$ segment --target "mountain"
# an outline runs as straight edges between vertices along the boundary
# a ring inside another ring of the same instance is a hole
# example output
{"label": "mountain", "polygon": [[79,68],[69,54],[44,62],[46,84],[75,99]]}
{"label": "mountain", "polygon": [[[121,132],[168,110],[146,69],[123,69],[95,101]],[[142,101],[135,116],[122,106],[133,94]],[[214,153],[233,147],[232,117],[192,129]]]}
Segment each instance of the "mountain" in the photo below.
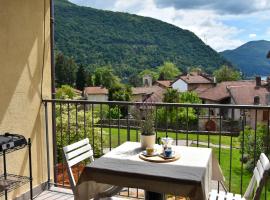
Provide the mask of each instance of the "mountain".
{"label": "mountain", "polygon": [[266,76],[270,74],[270,61],[266,57],[267,54],[270,49],[270,41],[261,40],[259,41],[252,41],[245,44],[233,50],[228,50],[221,52],[221,56],[222,55],[233,64],[237,68],[241,70],[246,76],[250,77],[255,75],[259,75]]}
{"label": "mountain", "polygon": [[229,63],[223,57],[214,50],[205,44],[193,33],[175,26],[152,18],[117,12],[99,10],[87,7],[78,6],[65,0],[55,0],[55,38],[56,50],[60,51],[69,56],[73,56],[77,62],[87,65],[92,70],[97,66],[111,65],[122,78],[127,77],[144,69],[157,67],[165,61],[170,61],[174,63],[184,71],[189,67],[199,66],[210,72],[225,63]]}

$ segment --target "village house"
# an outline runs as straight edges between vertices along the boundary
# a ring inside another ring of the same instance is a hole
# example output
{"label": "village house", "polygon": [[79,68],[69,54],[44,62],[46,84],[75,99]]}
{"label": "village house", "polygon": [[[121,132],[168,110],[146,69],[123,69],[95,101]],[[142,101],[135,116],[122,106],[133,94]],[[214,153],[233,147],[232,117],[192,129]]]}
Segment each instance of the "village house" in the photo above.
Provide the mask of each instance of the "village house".
{"label": "village house", "polygon": [[108,89],[107,89],[103,87],[85,87],[84,90],[83,95],[85,99],[92,101],[108,101]]}
{"label": "village house", "polygon": [[154,85],[157,86],[164,88],[164,89],[171,88],[171,85],[172,81],[168,80],[158,80],[154,82]]}
{"label": "village house", "polygon": [[[267,82],[261,80],[261,77],[256,77],[256,80],[231,81],[219,83],[214,87],[207,90],[199,94],[199,96],[205,104],[223,104],[246,105],[261,105],[263,106],[270,105],[270,98],[269,87],[270,83],[268,78]],[[251,110],[247,113],[245,113],[246,119],[246,123],[252,127],[255,127],[256,119],[259,122],[267,122],[269,113],[267,110],[257,110],[257,114],[255,110]],[[241,119],[242,114],[240,109],[216,109],[218,108],[210,110],[213,116],[217,116],[221,115],[224,119],[228,119],[237,121]],[[256,114],[257,115],[257,119],[256,118]]]}
{"label": "village house", "polygon": [[184,75],[180,75],[175,81],[171,83],[171,87],[174,89],[177,89],[179,92],[194,91],[198,93],[215,86],[216,83],[215,82],[214,78],[208,76],[208,75],[198,72],[193,72]]}

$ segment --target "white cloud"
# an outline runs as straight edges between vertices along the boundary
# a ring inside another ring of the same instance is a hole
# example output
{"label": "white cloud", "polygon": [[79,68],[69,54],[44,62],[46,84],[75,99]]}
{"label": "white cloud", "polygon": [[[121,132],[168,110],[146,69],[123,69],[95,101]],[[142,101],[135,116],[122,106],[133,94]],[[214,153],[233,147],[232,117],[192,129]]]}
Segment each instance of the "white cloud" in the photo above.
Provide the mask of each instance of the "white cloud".
{"label": "white cloud", "polygon": [[255,33],[251,33],[250,35],[249,33],[249,38],[253,38],[251,39],[256,38],[257,35]]}
{"label": "white cloud", "polygon": [[177,10],[173,7],[160,8],[156,6],[153,0],[146,0],[143,2],[148,2],[146,6],[136,14],[155,18],[175,25],[181,28],[189,30],[195,33],[199,37],[207,44],[213,48],[218,51],[222,51],[228,49],[232,49],[237,47],[243,44],[244,42],[240,40],[235,38],[242,30],[237,29],[236,27],[228,26],[219,21],[221,17],[213,11],[209,10],[194,10],[196,9],[183,10],[179,9]]}

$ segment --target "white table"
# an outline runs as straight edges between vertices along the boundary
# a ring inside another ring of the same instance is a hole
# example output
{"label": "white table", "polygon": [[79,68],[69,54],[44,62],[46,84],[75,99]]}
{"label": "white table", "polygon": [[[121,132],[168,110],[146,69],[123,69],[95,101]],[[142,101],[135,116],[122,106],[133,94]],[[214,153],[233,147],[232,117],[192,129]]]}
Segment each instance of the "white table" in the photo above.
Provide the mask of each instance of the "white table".
{"label": "white table", "polygon": [[208,193],[210,189],[211,179],[221,181],[223,178],[219,165],[212,155],[212,149],[208,148],[202,148],[179,146],[175,146],[172,148],[180,154],[180,159],[176,161],[168,163],[153,163],[141,160],[138,155],[142,150],[140,147],[140,143],[134,142],[126,142],[95,161],[85,168],[77,184],[77,194],[75,195],[75,199],[89,199],[93,197],[94,187],[95,182],[121,186],[126,187],[133,187],[142,189],[153,192],[187,196],[193,199],[203,200],[208,198]]}

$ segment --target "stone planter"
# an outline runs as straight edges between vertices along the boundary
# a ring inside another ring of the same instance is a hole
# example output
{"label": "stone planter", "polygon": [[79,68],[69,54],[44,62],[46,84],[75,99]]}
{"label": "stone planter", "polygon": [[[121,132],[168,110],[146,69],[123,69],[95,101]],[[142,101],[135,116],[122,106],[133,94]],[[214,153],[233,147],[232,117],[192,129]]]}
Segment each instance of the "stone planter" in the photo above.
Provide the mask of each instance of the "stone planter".
{"label": "stone planter", "polygon": [[142,149],[146,149],[147,147],[149,148],[153,148],[155,144],[156,135],[155,134],[153,135],[141,135],[140,139],[141,143],[141,147]]}

